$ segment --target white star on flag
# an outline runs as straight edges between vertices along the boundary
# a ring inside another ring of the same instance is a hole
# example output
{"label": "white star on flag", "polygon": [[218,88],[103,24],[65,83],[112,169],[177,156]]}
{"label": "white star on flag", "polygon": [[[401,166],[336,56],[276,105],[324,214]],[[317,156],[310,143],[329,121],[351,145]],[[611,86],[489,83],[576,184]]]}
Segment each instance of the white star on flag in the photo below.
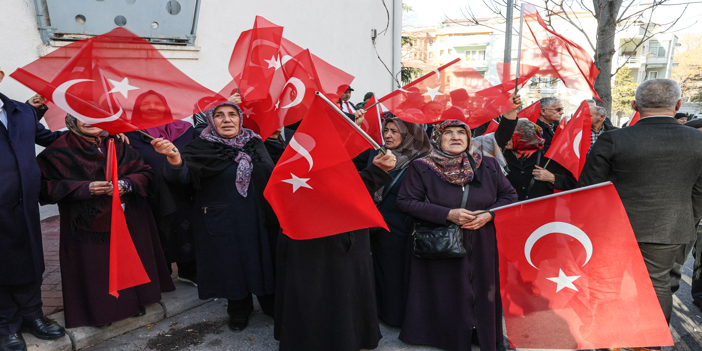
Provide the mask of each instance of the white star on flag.
{"label": "white star on flag", "polygon": [[244,107],[242,113],[247,116],[255,115],[252,108],[246,107]]}
{"label": "white star on flag", "polygon": [[114,93],[118,92],[122,94],[124,98],[128,98],[128,92],[131,90],[136,90],[141,88],[129,85],[128,77],[124,77],[122,81],[119,82],[111,79],[107,79],[113,87],[114,88],[107,93]]}
{"label": "white star on flag", "polygon": [[425,96],[430,96],[431,100],[434,101],[435,97],[438,95],[444,95],[443,93],[439,92],[439,90],[441,86],[436,86],[438,87],[434,88],[427,87],[427,92],[422,95]]}
{"label": "white star on flag", "polygon": [[559,269],[559,276],[552,278],[545,278],[551,281],[557,283],[557,288],[556,292],[560,292],[562,289],[567,288],[571,289],[575,291],[579,290],[574,286],[573,282],[581,276],[566,276],[562,269]]}
{"label": "white star on flag", "polygon": [[281,63],[279,59],[274,56],[272,56],[270,60],[265,60],[265,59],[263,60],[269,64],[268,68],[275,68],[275,70],[279,69],[281,67]]}
{"label": "white star on flag", "polygon": [[293,193],[294,193],[301,187],[312,189],[314,189],[309,185],[306,183],[311,179],[309,178],[300,178],[295,175],[291,173],[291,179],[281,181],[292,185],[293,187]]}

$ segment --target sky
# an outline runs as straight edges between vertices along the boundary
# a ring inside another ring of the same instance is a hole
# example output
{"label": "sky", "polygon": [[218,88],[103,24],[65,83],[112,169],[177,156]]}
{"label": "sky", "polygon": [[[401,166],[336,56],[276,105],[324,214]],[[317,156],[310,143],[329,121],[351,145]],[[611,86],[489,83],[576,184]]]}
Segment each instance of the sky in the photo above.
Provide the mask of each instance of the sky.
{"label": "sky", "polygon": [[[413,11],[408,16],[407,21],[402,25],[417,26],[434,26],[447,17],[452,18],[464,18],[461,9],[471,4],[471,9],[477,17],[491,17],[491,11],[483,4],[482,0],[403,0],[404,3],[412,7]],[[702,2],[690,4],[688,8],[684,11],[683,16],[676,26],[672,28],[676,33],[691,32],[702,32]],[[652,20],[655,23],[663,23],[677,17],[684,8],[684,6],[676,5],[678,6],[661,6],[654,13]],[[671,0],[667,3],[674,4],[695,2],[701,0]],[[584,0],[586,4],[591,4],[590,0]],[[544,3],[541,1],[536,1],[535,4]],[[640,2],[648,2],[650,1],[644,0]],[[624,0],[625,4],[629,1]]]}

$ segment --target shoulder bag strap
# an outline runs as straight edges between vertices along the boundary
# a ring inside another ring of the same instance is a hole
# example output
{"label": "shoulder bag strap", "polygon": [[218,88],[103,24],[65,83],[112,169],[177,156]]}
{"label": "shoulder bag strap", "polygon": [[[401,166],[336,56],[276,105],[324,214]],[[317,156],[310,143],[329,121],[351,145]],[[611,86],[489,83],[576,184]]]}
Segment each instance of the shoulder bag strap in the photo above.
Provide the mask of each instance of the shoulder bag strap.
{"label": "shoulder bag strap", "polygon": [[375,206],[379,207],[381,206],[381,205],[385,200],[393,187],[406,170],[408,168],[403,168],[397,175],[392,181],[392,182],[385,186],[384,192],[383,192],[381,201]]}
{"label": "shoulder bag strap", "polygon": [[463,195],[462,199],[461,208],[463,208],[465,209],[467,202],[470,186],[469,182],[468,184],[463,185]]}

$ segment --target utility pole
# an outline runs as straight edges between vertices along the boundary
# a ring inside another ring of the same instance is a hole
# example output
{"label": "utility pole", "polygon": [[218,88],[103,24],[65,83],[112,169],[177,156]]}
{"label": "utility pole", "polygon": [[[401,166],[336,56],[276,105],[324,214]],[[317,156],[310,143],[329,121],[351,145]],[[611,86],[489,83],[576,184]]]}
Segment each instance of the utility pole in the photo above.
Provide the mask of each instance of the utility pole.
{"label": "utility pole", "polygon": [[505,41],[504,58],[503,62],[508,63],[512,62],[511,61],[512,33],[513,23],[513,10],[514,0],[507,0],[506,28],[505,31]]}

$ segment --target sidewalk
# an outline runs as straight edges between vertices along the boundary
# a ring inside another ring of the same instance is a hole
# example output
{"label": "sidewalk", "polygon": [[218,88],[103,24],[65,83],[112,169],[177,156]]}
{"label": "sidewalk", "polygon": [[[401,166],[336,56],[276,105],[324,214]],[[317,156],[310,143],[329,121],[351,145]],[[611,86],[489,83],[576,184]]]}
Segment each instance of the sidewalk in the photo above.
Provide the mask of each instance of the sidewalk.
{"label": "sidewalk", "polygon": [[[162,294],[162,302],[147,307],[145,316],[132,318],[117,322],[106,328],[85,327],[66,329],[66,337],[52,341],[40,340],[29,334],[22,334],[26,341],[28,350],[35,351],[63,351],[80,350],[133,330],[155,324],[162,320],[207,303],[212,300],[199,300],[196,287],[175,281],[176,291]],[[65,326],[59,258],[59,216],[52,216],[41,221],[46,271],[43,276],[42,292],[43,312],[48,318],[63,327]],[[176,271],[173,276],[178,276]]]}

